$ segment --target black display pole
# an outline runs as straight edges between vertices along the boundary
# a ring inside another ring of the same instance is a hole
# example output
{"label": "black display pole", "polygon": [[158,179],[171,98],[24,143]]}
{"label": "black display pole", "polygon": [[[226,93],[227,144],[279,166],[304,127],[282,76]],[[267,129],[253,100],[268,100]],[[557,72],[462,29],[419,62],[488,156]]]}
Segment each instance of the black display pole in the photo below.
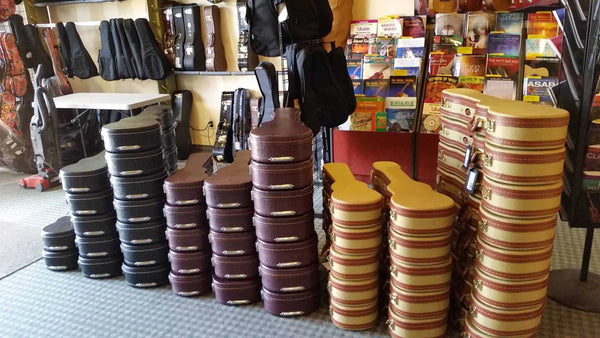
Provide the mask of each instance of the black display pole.
{"label": "black display pole", "polygon": [[[571,113],[579,113],[576,140],[574,146],[576,155],[575,162],[574,175],[571,186],[571,204],[569,212],[569,220],[571,227],[580,227],[586,224],[586,235],[582,260],[581,269],[561,269],[551,271],[548,289],[548,297],[563,305],[588,312],[600,312],[600,275],[589,272],[589,265],[593,246],[594,230],[598,224],[584,216],[581,211],[588,211],[589,198],[583,189],[583,165],[586,151],[591,108],[597,79],[595,75],[596,64],[600,42],[597,37],[600,29],[600,1],[592,1],[590,5],[587,32],[587,39],[585,46],[584,74],[590,75],[584,77],[580,111]],[[588,204],[582,208],[580,203]]]}

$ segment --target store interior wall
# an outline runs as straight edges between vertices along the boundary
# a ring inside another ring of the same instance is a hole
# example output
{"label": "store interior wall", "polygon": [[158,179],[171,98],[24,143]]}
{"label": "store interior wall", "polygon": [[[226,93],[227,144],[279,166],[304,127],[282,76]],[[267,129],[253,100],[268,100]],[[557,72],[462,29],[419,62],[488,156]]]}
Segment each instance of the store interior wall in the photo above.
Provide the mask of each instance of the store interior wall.
{"label": "store interior wall", "polygon": [[[194,103],[190,125],[196,129],[204,129],[210,121],[214,121],[215,125],[219,122],[220,102],[221,92],[238,88],[247,88],[251,90],[253,96],[261,96],[254,76],[218,76],[196,75],[176,75],[177,88],[191,90],[194,97]],[[147,1],[131,1],[81,4],[49,7],[49,14],[52,22],[85,21],[96,21],[119,17],[126,18],[148,17]],[[158,87],[155,81],[149,80],[142,81],[136,80],[103,81],[99,76],[91,79],[81,80],[77,78],[70,80],[76,92],[135,92],[158,93]],[[228,67],[228,71],[237,71],[237,44],[238,38],[236,5],[236,0],[227,0],[219,4],[222,22],[221,29]],[[354,0],[353,11],[353,19],[373,19],[390,14],[409,15],[413,14],[413,2],[407,0],[392,2],[388,0]],[[96,60],[101,45],[98,27],[94,26],[77,26],[78,31],[92,58]],[[203,131],[192,131],[192,143],[199,145],[213,145],[216,128]],[[207,0],[196,1],[190,0],[184,0],[180,3],[197,3],[202,6],[211,5]],[[278,58],[261,58],[261,60],[268,60],[272,62],[280,69]]]}

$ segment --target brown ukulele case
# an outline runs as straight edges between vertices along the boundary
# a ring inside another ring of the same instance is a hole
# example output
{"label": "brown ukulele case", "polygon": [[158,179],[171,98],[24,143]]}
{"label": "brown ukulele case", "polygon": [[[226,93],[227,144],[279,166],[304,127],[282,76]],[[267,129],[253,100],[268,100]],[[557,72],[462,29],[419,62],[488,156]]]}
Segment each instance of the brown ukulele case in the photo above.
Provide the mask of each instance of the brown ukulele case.
{"label": "brown ukulele case", "polygon": [[255,187],[252,190],[252,199],[254,202],[255,213],[263,216],[272,217],[286,217],[306,214],[313,211],[313,186],[311,185],[304,188],[296,190],[262,190]]}
{"label": "brown ukulele case", "polygon": [[274,120],[262,123],[259,127],[252,130],[249,137],[249,144],[251,151],[253,161],[261,163],[283,163],[302,162],[312,159],[312,141],[313,135],[311,130],[300,121],[300,111],[294,108],[277,108],[274,112]]}
{"label": "brown ukulele case", "polygon": [[169,248],[173,251],[181,252],[198,251],[206,251],[211,249],[208,239],[209,230],[206,228],[184,229],[186,230],[168,228],[166,232],[166,236],[169,242]]}
{"label": "brown ukulele case", "polygon": [[264,242],[273,243],[299,242],[304,241],[313,237],[315,233],[314,228],[314,212],[310,212],[302,215],[289,217],[267,217],[256,214],[254,215],[253,220],[257,238]]}
{"label": "brown ukulele case", "polygon": [[140,223],[125,223],[117,221],[116,225],[121,243],[136,245],[162,243],[166,241],[165,233],[166,225],[163,221],[159,221]]}
{"label": "brown ukulele case", "polygon": [[260,262],[262,265],[273,268],[296,268],[310,265],[318,260],[317,247],[317,237],[316,235],[305,241],[300,242],[282,243],[269,243],[258,240],[256,244]]}
{"label": "brown ukulele case", "polygon": [[164,190],[166,194],[168,204],[175,206],[185,205],[204,204],[204,198],[202,189],[204,182],[208,175],[206,170],[207,162],[212,161],[212,157],[211,153],[191,153],[187,160],[185,167],[179,170],[164,180]]}
{"label": "brown ukulele case", "polygon": [[231,279],[256,279],[259,275],[258,269],[259,263],[258,254],[254,254],[243,256],[221,256],[217,254],[213,254],[211,261],[214,268],[214,275],[219,278],[228,280]]}
{"label": "brown ukulele case", "polygon": [[429,318],[410,318],[399,315],[393,311],[393,307],[389,307],[388,312],[388,318],[386,321],[390,335],[394,338],[407,337],[446,337],[447,321],[448,320],[446,316],[433,317]]}
{"label": "brown ukulele case", "polygon": [[379,284],[378,278],[377,276],[365,279],[341,279],[332,274],[329,274],[327,286],[329,293],[330,299],[338,304],[350,306],[368,304],[378,300]]}
{"label": "brown ukulele case", "polygon": [[254,231],[246,232],[225,233],[215,232],[211,230],[208,236],[209,241],[211,245],[213,253],[223,256],[237,256],[250,255],[256,253],[256,245],[255,247],[256,237]]}
{"label": "brown ukulele case", "polygon": [[242,208],[221,209],[208,207],[206,213],[211,231],[225,233],[254,231],[253,222],[252,218],[254,214],[254,210],[252,207]]}
{"label": "brown ukulele case", "polygon": [[535,185],[550,184],[562,179],[563,175],[564,160],[566,155],[566,151],[564,147],[560,147],[552,149],[531,151],[532,150],[518,150],[499,147],[489,142],[485,142],[484,151],[482,158],[483,166],[483,173],[488,177],[496,181],[508,184],[523,185]]}
{"label": "brown ukulele case", "polygon": [[246,208],[252,206],[251,193],[252,185],[252,181],[249,174],[247,162],[246,165],[233,165],[221,169],[211,176],[206,179],[204,183],[204,192],[207,205],[213,208]]}
{"label": "brown ukulele case", "polygon": [[347,330],[353,330],[355,331],[368,329],[374,326],[377,322],[378,309],[377,306],[377,301],[370,302],[352,306],[339,303],[332,299],[330,299],[329,311],[331,320],[335,326]]}
{"label": "brown ukulele case", "polygon": [[118,220],[127,223],[142,223],[163,220],[163,208],[165,201],[164,196],[151,199],[135,200],[121,200],[115,199],[113,202]]}
{"label": "brown ukulele case", "polygon": [[549,274],[535,279],[527,280],[514,280],[500,279],[489,276],[475,268],[473,283],[473,295],[483,303],[496,308],[509,309],[525,308],[540,305],[546,301],[546,297]]}
{"label": "brown ukulele case", "polygon": [[222,304],[229,305],[244,305],[254,303],[260,301],[260,294],[261,288],[260,279],[256,278],[252,279],[237,280],[227,279],[223,279],[213,276],[212,287],[217,301]]}
{"label": "brown ukulele case", "polygon": [[114,198],[122,200],[144,199],[158,197],[163,195],[163,183],[168,174],[164,170],[158,173],[145,176],[124,177],[112,176],[110,178],[110,182],[113,188]]}
{"label": "brown ukulele case", "polygon": [[94,156],[82,159],[74,164],[68,165],[61,168],[59,174],[63,189],[66,193],[91,193],[105,191],[109,189],[108,172],[104,152],[102,152]]}
{"label": "brown ukulele case", "polygon": [[273,315],[283,317],[301,316],[310,314],[318,309],[320,304],[320,289],[316,288],[316,289],[293,293],[277,293],[271,292],[263,288],[261,291],[261,296],[263,300],[263,304],[266,311]]}
{"label": "brown ukulele case", "polygon": [[171,270],[174,274],[179,275],[199,274],[200,273],[210,275],[211,269],[211,265],[210,261],[211,257],[211,252],[208,250],[204,251],[186,252],[179,252],[170,250],[168,254],[168,259],[171,265]]}
{"label": "brown ukulele case", "polygon": [[252,179],[253,185],[257,188],[265,190],[281,190],[300,189],[311,185],[313,181],[313,162],[311,158],[310,160],[294,163],[285,163],[281,164],[273,163],[261,163],[252,161],[250,165],[250,172]]}
{"label": "brown ukulele case", "polygon": [[183,229],[206,228],[208,222],[206,218],[204,207],[194,205],[188,206],[172,206],[168,204],[164,204],[163,213],[166,219],[167,225],[169,228],[176,229]]}
{"label": "brown ukulele case", "polygon": [[172,272],[171,272],[168,277],[171,286],[174,293],[180,296],[186,297],[190,297],[202,295],[211,292],[211,283],[212,279],[210,273],[206,274],[184,275],[178,275]]}
{"label": "brown ukulele case", "polygon": [[274,293],[292,293],[315,289],[319,286],[319,265],[317,261],[315,263],[304,267],[284,269],[274,268],[270,268],[264,265],[260,265],[259,270],[261,277],[263,288]]}

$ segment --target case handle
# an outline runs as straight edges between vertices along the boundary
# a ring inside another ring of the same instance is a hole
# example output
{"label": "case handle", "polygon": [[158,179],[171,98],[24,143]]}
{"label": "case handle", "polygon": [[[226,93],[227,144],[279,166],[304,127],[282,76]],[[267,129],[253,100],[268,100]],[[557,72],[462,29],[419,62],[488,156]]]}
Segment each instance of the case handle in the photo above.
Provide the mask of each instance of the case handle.
{"label": "case handle", "polygon": [[129,222],[132,223],[145,222],[150,220],[152,218],[148,216],[144,216],[146,217],[133,217],[128,219]]}
{"label": "case handle", "polygon": [[296,213],[297,212],[292,210],[289,210],[285,211],[277,211],[271,212],[271,215],[276,217],[289,216],[294,216]]}
{"label": "case handle", "polygon": [[197,273],[201,271],[199,268],[196,268],[192,269],[179,269],[177,272],[181,274],[192,274]]}
{"label": "case handle", "polygon": [[218,205],[217,203],[217,208],[237,208],[241,206],[241,203],[219,203]]}
{"label": "case handle", "polygon": [[126,145],[124,146],[120,146],[116,148],[117,150],[122,151],[131,151],[138,150],[142,147],[139,145]]}
{"label": "case handle", "polygon": [[89,277],[92,278],[103,278],[111,276],[111,274],[109,273],[104,273],[100,274],[90,274]]}
{"label": "case handle", "polygon": [[289,262],[281,263],[277,263],[277,267],[283,268],[290,267],[300,266],[302,263],[298,261],[294,262]]}
{"label": "case handle", "polygon": [[198,250],[198,246],[177,246],[175,249],[178,251],[194,251]]}
{"label": "case handle", "polygon": [[128,199],[140,199],[147,198],[149,194],[143,193],[139,194],[134,194],[126,195],[125,198]]}
{"label": "case handle", "polygon": [[295,292],[304,291],[305,289],[305,287],[303,286],[296,286],[294,287],[284,287],[279,290],[282,292]]}
{"label": "case handle", "polygon": [[268,160],[270,162],[293,162],[295,159],[295,157],[291,156],[284,156],[280,157],[269,157]]}
{"label": "case handle", "polygon": [[143,173],[143,170],[131,170],[127,171],[121,171],[120,174],[122,176],[128,176],[139,175]]}
{"label": "case handle", "polygon": [[131,240],[130,243],[133,244],[148,244],[153,242],[153,240],[151,239],[141,239],[137,240]]}
{"label": "case handle", "polygon": [[227,303],[229,305],[243,305],[248,304],[251,302],[248,300],[228,300]]}
{"label": "case handle", "polygon": [[106,233],[103,231],[88,231],[83,233],[84,236],[100,236]]}
{"label": "case handle", "polygon": [[295,236],[291,236],[287,237],[278,237],[273,240],[276,242],[294,242],[299,240],[299,237]]}
{"label": "case handle", "polygon": [[303,311],[291,311],[289,312],[282,312],[279,314],[281,317],[285,317],[298,316],[304,315],[305,312]]}
{"label": "case handle", "polygon": [[191,200],[186,200],[176,201],[175,205],[189,205],[198,204],[199,202],[199,200],[197,199],[193,199]]}
{"label": "case handle", "polygon": [[228,279],[240,279],[247,278],[247,274],[225,274],[224,277]]}
{"label": "case handle", "polygon": [[155,260],[149,260],[147,261],[143,261],[135,262],[134,265],[137,266],[145,266],[157,264]]}
{"label": "case handle", "polygon": [[243,255],[245,254],[245,250],[225,250],[220,253],[225,256],[232,256]]}
{"label": "case handle", "polygon": [[87,187],[82,187],[78,188],[69,188],[68,191],[72,193],[79,193],[88,192],[90,189]]}
{"label": "case handle", "polygon": [[138,287],[142,288],[149,287],[153,287],[157,285],[157,283],[155,282],[152,282],[148,283],[136,283],[135,286]]}
{"label": "case handle", "polygon": [[193,291],[187,292],[181,291],[177,293],[179,294],[177,295],[186,297],[199,295],[201,293],[198,291]]}

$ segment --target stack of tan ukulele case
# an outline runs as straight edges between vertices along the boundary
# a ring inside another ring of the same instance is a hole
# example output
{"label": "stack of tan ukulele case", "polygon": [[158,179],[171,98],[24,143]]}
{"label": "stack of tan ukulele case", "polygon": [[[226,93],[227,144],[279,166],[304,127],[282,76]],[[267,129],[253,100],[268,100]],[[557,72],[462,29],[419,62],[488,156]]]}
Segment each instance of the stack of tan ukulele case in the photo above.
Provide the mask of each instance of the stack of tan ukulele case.
{"label": "stack of tan ukulele case", "polygon": [[467,337],[515,336],[522,337],[534,336],[538,330],[545,301],[557,213],[563,186],[562,180],[568,113],[564,110],[521,102],[501,100],[467,89],[444,90],[442,101],[440,138],[438,158],[438,190],[454,199],[458,214],[453,239],[453,273],[450,324],[458,326]]}

